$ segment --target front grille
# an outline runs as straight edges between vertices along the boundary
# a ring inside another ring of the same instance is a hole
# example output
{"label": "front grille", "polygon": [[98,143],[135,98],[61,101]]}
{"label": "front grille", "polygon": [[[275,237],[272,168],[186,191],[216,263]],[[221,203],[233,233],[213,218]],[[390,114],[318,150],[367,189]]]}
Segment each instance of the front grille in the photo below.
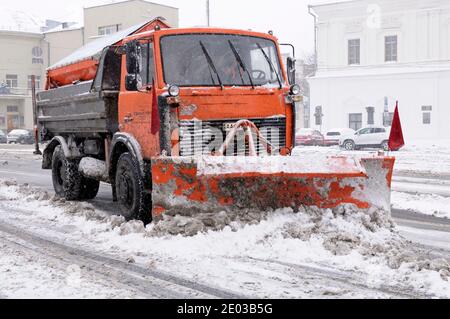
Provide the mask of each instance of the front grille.
{"label": "front grille", "polygon": [[[180,156],[209,155],[213,152],[218,150],[225,140],[226,136],[228,132],[225,128],[225,123],[228,126],[237,122],[239,120],[216,120],[212,121],[180,121]],[[263,135],[272,145],[276,151],[286,146],[286,117],[278,117],[280,118],[250,119],[256,125]],[[249,155],[248,146],[245,142],[243,130],[240,130],[231,144],[226,153],[227,156],[240,156]],[[258,155],[265,154],[265,148],[254,134],[254,139],[256,144]]]}

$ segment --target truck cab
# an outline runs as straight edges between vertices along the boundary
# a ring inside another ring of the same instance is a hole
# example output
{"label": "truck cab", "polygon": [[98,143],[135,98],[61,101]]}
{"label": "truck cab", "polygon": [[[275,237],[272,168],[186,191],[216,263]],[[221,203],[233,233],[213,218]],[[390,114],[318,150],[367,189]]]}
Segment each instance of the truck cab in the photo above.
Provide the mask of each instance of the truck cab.
{"label": "truck cab", "polygon": [[[152,131],[152,108],[150,104],[154,90],[160,102],[162,96],[166,95],[166,103],[171,110],[172,122],[178,123],[170,130],[170,148],[165,149],[166,153],[175,156],[187,156],[209,154],[222,144],[228,131],[238,120],[247,119],[252,121],[266,134],[277,150],[287,153],[292,149],[295,110],[293,97],[299,94],[292,94],[283,65],[276,38],[271,35],[247,31],[197,28],[193,29],[162,30],[133,36],[125,39],[125,47],[129,48],[122,61],[122,81],[119,99],[119,119],[120,131],[128,132],[135,136],[143,147],[144,159],[160,154],[157,136],[152,136],[148,132]],[[230,155],[242,154],[245,150],[236,148],[229,150]]]}

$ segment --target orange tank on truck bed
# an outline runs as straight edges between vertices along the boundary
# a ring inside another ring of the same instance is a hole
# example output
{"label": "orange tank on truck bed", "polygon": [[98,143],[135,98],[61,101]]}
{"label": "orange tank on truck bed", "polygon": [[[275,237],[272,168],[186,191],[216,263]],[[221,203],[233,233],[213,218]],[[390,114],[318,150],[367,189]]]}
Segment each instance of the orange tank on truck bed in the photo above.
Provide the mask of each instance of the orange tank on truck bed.
{"label": "orange tank on truck bed", "polygon": [[72,84],[79,81],[86,81],[93,80],[97,72],[98,66],[102,51],[107,47],[112,46],[120,46],[124,38],[135,33],[139,33],[153,30],[156,28],[171,28],[162,20],[158,18],[151,21],[137,25],[131,27],[104,38],[97,41],[93,41],[89,44],[81,48],[49,68],[47,74],[46,89],[52,89],[63,86]]}
{"label": "orange tank on truck bed", "polygon": [[96,196],[100,181],[111,183],[113,195],[125,219],[140,219],[145,222],[158,221],[166,215],[186,215],[226,213],[232,216],[290,207],[315,206],[321,208],[332,208],[348,204],[363,210],[374,208],[390,210],[390,184],[394,159],[379,155],[366,158],[341,157],[337,158],[290,156],[294,147],[296,106],[302,99],[299,86],[295,84],[295,62],[289,58],[285,69],[277,38],[270,34],[239,30],[211,28],[196,28],[176,29],[162,28],[157,20],[130,35],[109,42],[95,59],[87,59],[64,66],[64,62],[49,72],[47,90],[38,95],[38,120],[42,138],[49,142],[44,152],[43,169],[52,169],[54,187],[57,194],[69,200],[86,200]]}

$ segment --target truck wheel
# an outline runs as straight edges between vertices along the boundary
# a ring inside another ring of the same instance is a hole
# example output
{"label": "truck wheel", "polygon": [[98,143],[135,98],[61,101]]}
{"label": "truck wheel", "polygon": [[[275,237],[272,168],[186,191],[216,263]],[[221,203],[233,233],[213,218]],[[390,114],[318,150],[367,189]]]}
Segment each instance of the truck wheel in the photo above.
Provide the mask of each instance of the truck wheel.
{"label": "truck wheel", "polygon": [[94,199],[97,195],[99,190],[100,184],[100,182],[96,180],[90,179],[83,177],[82,179],[81,188],[81,192],[80,196],[82,200],[90,200]]}
{"label": "truck wheel", "polygon": [[143,179],[140,172],[139,165],[136,160],[132,157],[130,153],[124,153],[119,157],[115,178],[115,184],[117,196],[117,200],[121,211],[121,215],[127,220],[131,220],[135,219],[142,220],[146,224],[151,223],[151,208],[150,204],[146,198]]}
{"label": "truck wheel", "polygon": [[78,170],[78,161],[67,160],[60,146],[57,146],[54,151],[52,161],[52,178],[54,189],[57,195],[70,201],[75,201],[81,199],[81,189],[82,177]]}

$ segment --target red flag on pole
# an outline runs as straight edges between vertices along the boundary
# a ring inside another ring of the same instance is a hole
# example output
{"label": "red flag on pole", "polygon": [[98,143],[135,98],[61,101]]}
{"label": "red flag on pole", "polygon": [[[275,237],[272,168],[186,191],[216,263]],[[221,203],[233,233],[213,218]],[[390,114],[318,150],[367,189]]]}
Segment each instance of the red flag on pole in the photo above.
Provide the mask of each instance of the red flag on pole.
{"label": "red flag on pole", "polygon": [[156,88],[154,79],[153,78],[152,85],[152,104],[151,125],[151,134],[156,135],[160,130],[161,123],[160,122],[160,117],[159,112],[158,101],[156,92]]}
{"label": "red flag on pole", "polygon": [[389,150],[393,151],[397,151],[405,145],[403,134],[402,127],[399,114],[398,105],[398,101],[397,101],[393,120],[390,134],[389,143]]}

